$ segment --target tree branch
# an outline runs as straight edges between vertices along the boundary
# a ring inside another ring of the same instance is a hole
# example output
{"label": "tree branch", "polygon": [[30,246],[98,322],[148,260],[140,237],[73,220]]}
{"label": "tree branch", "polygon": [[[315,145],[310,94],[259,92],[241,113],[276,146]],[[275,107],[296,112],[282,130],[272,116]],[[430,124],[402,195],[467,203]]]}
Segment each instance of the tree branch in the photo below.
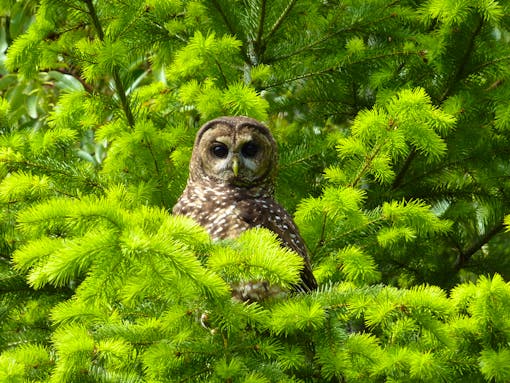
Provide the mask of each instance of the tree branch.
{"label": "tree branch", "polygon": [[474,50],[475,39],[481,31],[483,24],[483,19],[479,17],[478,23],[475,29],[471,35],[468,46],[453,76],[451,76],[449,80],[446,88],[439,100],[439,103],[442,103],[450,95],[455,84],[458,83],[463,76],[467,65],[472,54]]}
{"label": "tree branch", "polygon": [[[231,35],[236,37],[240,39],[237,32],[234,27],[230,22],[225,12],[221,6],[221,4],[216,0],[211,0],[212,5],[220,15],[220,16],[228,30]],[[249,53],[248,55],[244,49],[243,50],[242,48],[241,53],[245,62],[249,64],[250,64]],[[242,42],[246,45],[245,41]]]}
{"label": "tree branch", "polygon": [[104,32],[101,24],[97,15],[97,13],[94,7],[92,0],[84,0],[88,10],[88,14],[89,14],[92,20],[92,22],[100,40],[104,42]]}
{"label": "tree branch", "polygon": [[236,32],[226,16],[226,15],[220,4],[219,4],[217,0],[211,0],[211,2],[216,10],[217,10],[224,22],[231,35],[235,35],[237,33]]}
{"label": "tree branch", "polygon": [[[275,57],[269,59],[264,62],[267,64],[287,59],[307,51],[331,39],[336,36],[344,34],[353,34],[365,29],[373,25],[381,24],[387,20],[393,18],[393,16],[386,16],[373,21],[363,24],[356,25],[341,29],[335,29],[334,31],[327,34],[314,41],[311,42],[306,45],[299,48],[292,52]],[[277,32],[274,26],[267,38],[271,37],[272,33]]]}
{"label": "tree branch", "polygon": [[[450,77],[446,88],[437,103],[440,104],[448,98],[452,91],[455,84],[459,82],[464,75],[465,69],[474,50],[474,46],[475,40],[482,28],[483,24],[483,20],[480,18],[476,27],[470,37],[468,47],[464,53],[459,65],[457,67],[454,75]],[[396,177],[391,189],[395,189],[401,184],[404,177],[417,155],[416,149],[413,149],[409,154],[405,161],[403,166]]]}
{"label": "tree branch", "polygon": [[403,180],[405,175],[407,172],[411,164],[415,158],[417,154],[416,149],[413,148],[407,157],[402,167],[396,176],[393,182],[392,186],[392,190],[394,190],[401,186]]}
{"label": "tree branch", "polygon": [[273,26],[266,37],[268,41],[280,27],[291,11],[295,4],[296,4],[297,0],[291,0],[284,11],[282,13]]}
{"label": "tree branch", "polygon": [[496,235],[501,232],[504,228],[503,222],[500,222],[487,232],[468,248],[460,253],[456,261],[454,269],[456,273],[465,266],[469,262],[473,255],[477,252],[486,244]]}
{"label": "tree branch", "polygon": [[11,22],[11,17],[7,16],[3,17],[4,21],[5,38],[7,46],[9,46],[12,44],[13,40],[10,30]]}
{"label": "tree branch", "polygon": [[376,157],[379,153],[384,145],[386,141],[385,139],[384,141],[377,146],[373,149],[371,154],[370,155],[365,161],[364,165],[356,176],[356,178],[348,185],[351,187],[356,187],[366,173]]}
{"label": "tree branch", "polygon": [[266,13],[266,0],[262,0],[259,20],[256,39],[254,43],[255,52],[257,61],[260,61],[260,58],[264,51],[263,32],[264,34],[264,25]]}
{"label": "tree branch", "polygon": [[[115,87],[116,92],[120,100],[121,104],[123,110],[128,123],[131,128],[135,125],[134,118],[129,102],[124,85],[121,79],[120,72],[118,67],[114,67],[112,72],[112,76],[114,81]],[[104,42],[104,32],[92,0],[83,0],[87,6],[89,16],[90,15],[92,22],[100,40]]]}
{"label": "tree branch", "polygon": [[[336,72],[344,68],[344,64],[342,63],[337,64],[337,65],[321,70],[314,72],[305,73],[301,75],[291,78],[285,79],[276,83],[270,84],[263,88],[266,90],[300,80]],[[405,56],[420,55],[420,52],[395,51],[397,52],[378,54],[373,56],[367,57],[357,61],[350,61],[347,65],[357,65],[361,64],[375,60],[381,60],[394,57]]]}

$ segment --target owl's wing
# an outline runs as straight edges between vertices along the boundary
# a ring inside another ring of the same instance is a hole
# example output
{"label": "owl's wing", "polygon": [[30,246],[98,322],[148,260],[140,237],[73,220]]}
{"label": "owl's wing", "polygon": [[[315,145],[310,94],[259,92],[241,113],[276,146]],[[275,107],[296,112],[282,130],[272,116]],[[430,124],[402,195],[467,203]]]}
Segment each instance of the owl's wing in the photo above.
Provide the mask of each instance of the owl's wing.
{"label": "owl's wing", "polygon": [[255,200],[255,204],[242,201],[239,205],[241,212],[241,218],[252,227],[264,227],[275,233],[281,241],[283,246],[287,247],[294,251],[304,259],[304,266],[301,272],[301,284],[294,286],[295,291],[306,292],[317,289],[317,283],[312,271],[309,255],[303,240],[292,218],[283,207],[273,200],[262,199],[260,200]]}

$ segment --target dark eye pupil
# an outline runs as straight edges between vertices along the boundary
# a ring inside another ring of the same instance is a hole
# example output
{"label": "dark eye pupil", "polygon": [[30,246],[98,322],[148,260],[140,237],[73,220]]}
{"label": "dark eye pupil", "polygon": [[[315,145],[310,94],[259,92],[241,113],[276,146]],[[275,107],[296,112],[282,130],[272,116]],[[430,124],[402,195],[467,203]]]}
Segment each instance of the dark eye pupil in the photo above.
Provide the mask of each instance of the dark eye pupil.
{"label": "dark eye pupil", "polygon": [[249,157],[247,158],[253,157],[256,155],[259,149],[258,145],[256,143],[252,142],[248,142],[242,146],[241,151],[241,152],[244,157]]}
{"label": "dark eye pupil", "polygon": [[226,158],[228,154],[229,151],[227,146],[225,144],[217,143],[211,147],[211,151],[213,154],[215,156],[219,158]]}

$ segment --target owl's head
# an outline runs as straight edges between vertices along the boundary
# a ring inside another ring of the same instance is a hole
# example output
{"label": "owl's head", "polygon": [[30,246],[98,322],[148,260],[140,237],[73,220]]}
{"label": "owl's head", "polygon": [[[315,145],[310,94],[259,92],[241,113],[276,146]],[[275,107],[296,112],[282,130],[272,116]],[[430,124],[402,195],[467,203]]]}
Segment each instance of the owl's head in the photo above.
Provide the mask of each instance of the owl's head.
{"label": "owl's head", "polygon": [[277,145],[268,128],[256,120],[246,117],[221,117],[205,123],[198,132],[195,140],[190,167],[190,177],[192,181],[199,181],[207,178],[215,182],[241,187],[271,186],[277,170]]}

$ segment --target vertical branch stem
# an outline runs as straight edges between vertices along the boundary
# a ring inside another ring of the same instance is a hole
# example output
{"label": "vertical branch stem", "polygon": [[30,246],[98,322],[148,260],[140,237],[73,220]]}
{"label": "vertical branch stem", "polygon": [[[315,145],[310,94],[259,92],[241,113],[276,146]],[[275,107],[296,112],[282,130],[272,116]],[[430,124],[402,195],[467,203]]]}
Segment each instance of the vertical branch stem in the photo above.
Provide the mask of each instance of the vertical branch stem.
{"label": "vertical branch stem", "polygon": [[[134,118],[129,102],[124,85],[121,79],[120,72],[117,66],[113,70],[112,75],[115,87],[115,90],[120,100],[121,104],[123,110],[128,123],[131,128],[135,125]],[[97,34],[100,40],[104,42],[104,32],[92,0],[84,0],[88,10],[91,19]]]}
{"label": "vertical branch stem", "polygon": [[114,68],[112,75],[114,80],[116,91],[120,99],[122,107],[126,117],[128,123],[130,127],[133,127],[135,124],[134,118],[124,86],[123,82],[122,82],[118,68]]}
{"label": "vertical branch stem", "polygon": [[9,46],[11,45],[13,41],[10,30],[11,21],[11,17],[7,16],[6,15],[4,19],[5,21],[4,26],[7,46]]}
{"label": "vertical branch stem", "polygon": [[261,3],[261,7],[259,21],[255,43],[255,52],[257,57],[257,61],[260,61],[260,57],[263,53],[264,48],[263,47],[264,44],[263,39],[264,27],[266,12],[266,0],[262,0]]}

